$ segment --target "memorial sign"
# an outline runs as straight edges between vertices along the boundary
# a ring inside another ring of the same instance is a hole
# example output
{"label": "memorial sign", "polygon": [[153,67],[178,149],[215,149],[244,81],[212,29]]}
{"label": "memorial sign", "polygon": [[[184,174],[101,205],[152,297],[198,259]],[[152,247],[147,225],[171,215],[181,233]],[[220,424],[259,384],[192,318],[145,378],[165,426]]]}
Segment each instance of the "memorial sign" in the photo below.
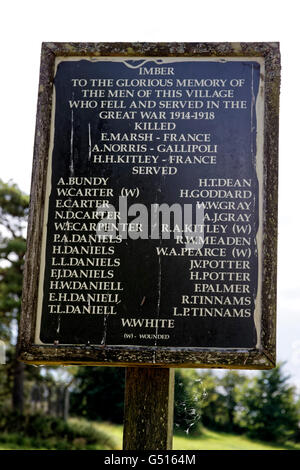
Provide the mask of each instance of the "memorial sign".
{"label": "memorial sign", "polygon": [[70,44],[45,43],[42,49],[42,57],[26,268],[24,279],[23,309],[20,339],[20,359],[32,363],[78,363],[132,366],[269,368],[275,365],[276,247],[277,227],[277,161],[279,74],[279,44],[268,43],[242,44]]}

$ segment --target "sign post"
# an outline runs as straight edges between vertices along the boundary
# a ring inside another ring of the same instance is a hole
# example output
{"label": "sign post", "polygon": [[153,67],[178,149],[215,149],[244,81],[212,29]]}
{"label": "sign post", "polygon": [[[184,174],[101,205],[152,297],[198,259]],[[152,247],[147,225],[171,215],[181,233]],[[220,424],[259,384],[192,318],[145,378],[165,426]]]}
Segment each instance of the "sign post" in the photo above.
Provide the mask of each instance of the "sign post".
{"label": "sign post", "polygon": [[125,406],[123,440],[123,450],[172,450],[173,430],[174,394],[174,369],[167,368],[133,367],[128,367],[126,372]]}
{"label": "sign post", "polygon": [[[174,367],[202,367],[267,369],[275,366],[278,120],[279,108],[280,56],[278,43],[205,43],[169,44],[45,43],[42,48],[41,67],[26,264],[24,274],[23,307],[20,334],[20,359],[28,363],[106,365],[127,367],[126,415],[124,444],[127,449],[141,440],[146,449],[152,426],[133,429],[132,413],[138,415],[151,387],[158,383],[157,411],[164,409],[164,437],[157,433],[158,440],[167,446],[170,425],[166,413],[172,402],[170,390]],[[149,407],[155,405],[152,393]],[[153,412],[150,419],[158,425]]]}

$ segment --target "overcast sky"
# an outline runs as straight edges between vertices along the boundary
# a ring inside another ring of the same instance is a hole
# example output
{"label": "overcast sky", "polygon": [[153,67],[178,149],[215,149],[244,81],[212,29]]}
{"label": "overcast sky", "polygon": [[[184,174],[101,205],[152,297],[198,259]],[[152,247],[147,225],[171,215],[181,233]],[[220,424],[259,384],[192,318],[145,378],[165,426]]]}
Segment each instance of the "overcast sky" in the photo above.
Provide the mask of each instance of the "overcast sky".
{"label": "overcast sky", "polygon": [[297,142],[300,124],[299,71],[299,17],[297,2],[289,0],[285,2],[254,0],[247,2],[236,0],[206,2],[190,0],[180,1],[175,0],[127,1],[117,0],[110,2],[98,0],[73,1],[55,0],[48,1],[16,0],[11,2],[3,2],[1,9],[1,106],[0,110],[1,128],[1,160],[0,177],[6,181],[10,179],[17,183],[22,190],[29,193],[30,187],[41,43],[45,41],[100,42],[163,42],[167,41],[186,42],[223,42],[227,41],[246,42],[279,41],[282,55],[282,74],[280,108],[279,213],[277,350],[278,360],[287,361],[286,369],[292,376],[293,382],[300,386],[300,290],[299,261],[300,233],[299,229],[300,153]]}

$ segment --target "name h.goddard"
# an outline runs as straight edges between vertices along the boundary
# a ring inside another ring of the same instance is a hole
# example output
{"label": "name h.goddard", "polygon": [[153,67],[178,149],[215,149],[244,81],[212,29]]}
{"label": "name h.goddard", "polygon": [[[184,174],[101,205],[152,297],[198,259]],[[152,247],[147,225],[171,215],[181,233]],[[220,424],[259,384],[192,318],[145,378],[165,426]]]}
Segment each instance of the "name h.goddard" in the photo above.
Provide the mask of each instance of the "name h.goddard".
{"label": "name h.goddard", "polygon": [[[230,178],[199,178],[199,189],[195,189],[191,190],[187,189],[180,189],[180,197],[201,198],[205,199],[208,198],[247,199],[251,198],[253,194],[251,189],[252,183],[251,178],[232,179]],[[224,188],[226,189],[219,189]]]}

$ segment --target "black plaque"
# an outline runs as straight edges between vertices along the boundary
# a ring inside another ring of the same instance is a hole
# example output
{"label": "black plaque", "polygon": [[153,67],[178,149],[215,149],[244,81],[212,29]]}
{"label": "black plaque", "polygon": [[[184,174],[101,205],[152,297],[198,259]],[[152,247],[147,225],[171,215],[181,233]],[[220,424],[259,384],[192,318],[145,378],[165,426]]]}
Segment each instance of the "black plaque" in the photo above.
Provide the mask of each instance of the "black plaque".
{"label": "black plaque", "polygon": [[[52,46],[55,51],[52,94],[51,123],[48,127],[48,162],[43,174],[44,194],[42,241],[39,256],[39,285],[31,334],[31,352],[23,353],[23,359],[32,362],[72,362],[164,365],[168,366],[271,367],[274,363],[274,304],[268,316],[264,310],[267,256],[271,251],[263,242],[266,230],[266,141],[269,135],[268,110],[268,52],[236,55],[232,53],[181,56],[125,54],[106,56],[95,54],[91,44],[89,53],[79,53],[80,47],[70,57],[62,53],[63,46]],[[273,348],[266,347],[268,334]],[[267,289],[274,289],[274,279]],[[276,197],[276,186],[270,189]]]}

